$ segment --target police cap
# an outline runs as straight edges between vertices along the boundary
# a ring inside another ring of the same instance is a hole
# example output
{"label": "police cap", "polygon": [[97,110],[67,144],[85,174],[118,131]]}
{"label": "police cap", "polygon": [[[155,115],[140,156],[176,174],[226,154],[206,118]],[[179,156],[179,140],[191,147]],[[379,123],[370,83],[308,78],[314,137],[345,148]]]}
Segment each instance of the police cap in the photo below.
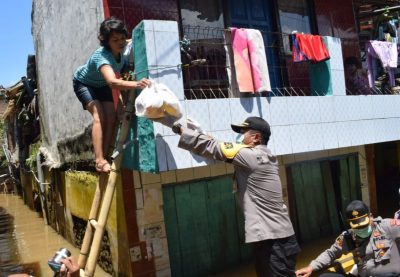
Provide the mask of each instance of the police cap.
{"label": "police cap", "polygon": [[346,208],[346,216],[351,228],[355,229],[360,228],[367,226],[370,222],[369,215],[369,209],[367,205],[363,202],[359,200],[355,200],[351,202],[350,202]]}
{"label": "police cap", "polygon": [[237,124],[231,124],[231,127],[233,131],[239,133],[243,130],[249,129],[258,131],[263,135],[264,139],[268,140],[271,134],[270,127],[268,123],[263,118],[259,117],[248,117],[243,123]]}

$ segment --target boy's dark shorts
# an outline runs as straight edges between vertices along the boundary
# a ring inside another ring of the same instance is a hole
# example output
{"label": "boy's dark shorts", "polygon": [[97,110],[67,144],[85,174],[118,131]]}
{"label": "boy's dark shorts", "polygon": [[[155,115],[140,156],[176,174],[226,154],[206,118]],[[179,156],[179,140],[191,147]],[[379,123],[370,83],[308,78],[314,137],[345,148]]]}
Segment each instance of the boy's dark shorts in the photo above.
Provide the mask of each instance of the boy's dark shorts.
{"label": "boy's dark shorts", "polygon": [[98,87],[94,87],[86,85],[75,79],[73,79],[73,85],[74,91],[77,97],[82,104],[84,110],[85,109],[86,109],[87,104],[95,100],[97,100],[101,102],[113,102],[113,97],[111,88],[108,86]]}

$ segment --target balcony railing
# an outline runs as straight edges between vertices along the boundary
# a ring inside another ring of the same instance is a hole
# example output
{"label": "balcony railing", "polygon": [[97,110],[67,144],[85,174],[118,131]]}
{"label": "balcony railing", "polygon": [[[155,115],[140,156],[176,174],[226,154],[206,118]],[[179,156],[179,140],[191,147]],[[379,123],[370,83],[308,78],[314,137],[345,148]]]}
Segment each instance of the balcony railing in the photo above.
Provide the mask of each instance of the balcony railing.
{"label": "balcony railing", "polygon": [[[230,65],[227,53],[231,52],[232,45],[224,39],[224,29],[207,27],[191,26],[183,26],[183,37],[181,43],[185,98],[192,99],[229,98],[229,97],[252,96],[252,94],[240,93],[233,90],[227,73]],[[264,39],[264,45],[266,50],[272,91],[260,93],[264,96],[321,96],[326,95],[326,91],[317,91],[311,87],[310,62],[294,63],[292,59],[290,34],[261,31]],[[365,58],[360,49],[358,40],[351,40],[341,39],[343,56],[354,56]],[[382,72],[375,83],[376,87],[368,90],[367,94],[393,94],[393,90],[387,86],[387,74]],[[345,83],[344,72],[341,78],[333,76],[331,82],[336,84],[341,83],[343,87],[343,93],[350,95],[366,94]]]}
{"label": "balcony railing", "polygon": [[[229,98],[231,94],[230,84],[227,73],[228,68],[226,50],[230,45],[225,44],[224,35],[224,29],[216,28],[209,28],[193,26],[184,26],[183,29],[184,38],[181,42],[182,64],[189,64],[182,67],[184,81],[185,97],[189,99]],[[189,44],[184,43],[186,38]]]}

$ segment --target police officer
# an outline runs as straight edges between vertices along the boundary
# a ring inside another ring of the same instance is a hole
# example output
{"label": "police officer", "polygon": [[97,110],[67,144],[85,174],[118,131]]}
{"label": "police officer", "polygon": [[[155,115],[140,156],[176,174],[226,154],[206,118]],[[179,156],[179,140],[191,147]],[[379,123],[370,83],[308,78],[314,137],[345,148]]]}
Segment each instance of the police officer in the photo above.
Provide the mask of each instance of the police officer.
{"label": "police officer", "polygon": [[282,195],[282,187],[278,172],[278,160],[266,146],[271,134],[269,124],[263,119],[259,117],[250,117],[240,124],[231,124],[232,130],[239,133],[238,143],[220,142],[208,136],[187,128],[183,128],[180,124],[174,124],[173,131],[181,135],[179,146],[192,152],[213,159],[225,161],[233,164],[235,170],[234,177],[236,189],[236,196],[244,213],[245,223],[245,242],[254,244],[255,256],[255,264],[257,275],[262,277],[289,276],[295,276],[295,266],[297,254],[300,250],[294,232]]}
{"label": "police officer", "polygon": [[[350,203],[346,208],[346,215],[351,229],[343,233],[338,237],[333,245],[322,253],[306,267],[296,271],[296,275],[305,277],[310,276],[312,272],[316,271],[329,266],[338,258],[343,254],[352,252],[354,257],[354,261],[357,266],[358,276],[365,277],[400,276],[400,260],[399,249],[396,240],[400,239],[400,220],[396,219],[382,219],[381,217],[371,218],[367,205],[361,201],[355,200]],[[345,276],[340,274],[323,274],[319,276]]]}

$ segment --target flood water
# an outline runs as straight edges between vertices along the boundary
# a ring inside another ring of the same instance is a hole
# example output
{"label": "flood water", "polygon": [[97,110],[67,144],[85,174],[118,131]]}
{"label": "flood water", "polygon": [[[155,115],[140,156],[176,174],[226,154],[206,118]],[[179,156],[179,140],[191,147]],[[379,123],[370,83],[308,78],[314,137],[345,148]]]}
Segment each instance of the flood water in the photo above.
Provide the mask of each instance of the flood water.
{"label": "flood water", "polygon": [[[78,258],[79,254],[79,249],[75,247],[61,236],[57,234],[53,228],[44,224],[43,218],[39,217],[39,214],[29,209],[24,203],[20,196],[9,194],[0,194],[0,277],[7,276],[13,273],[26,273],[36,277],[43,276],[45,277],[54,275],[47,263],[60,248],[66,248],[71,251],[73,257]],[[97,265],[95,276],[103,277],[112,275],[106,273]]]}
{"label": "flood water", "polygon": [[[10,194],[0,194],[0,277],[7,276],[13,273],[26,273],[36,277],[43,276],[53,276],[53,273],[46,262],[61,248],[67,248],[77,260],[79,254],[79,249],[75,247],[61,236],[57,234],[53,228],[44,224],[43,218],[39,217],[38,213],[31,210],[25,205],[21,197]],[[298,257],[297,268],[305,266],[323,250],[333,242],[333,238],[328,238],[318,242],[302,246],[302,251]],[[217,277],[255,277],[256,275],[253,264],[249,264],[240,266],[212,276]],[[110,275],[97,266],[95,276],[102,277],[109,277]]]}

